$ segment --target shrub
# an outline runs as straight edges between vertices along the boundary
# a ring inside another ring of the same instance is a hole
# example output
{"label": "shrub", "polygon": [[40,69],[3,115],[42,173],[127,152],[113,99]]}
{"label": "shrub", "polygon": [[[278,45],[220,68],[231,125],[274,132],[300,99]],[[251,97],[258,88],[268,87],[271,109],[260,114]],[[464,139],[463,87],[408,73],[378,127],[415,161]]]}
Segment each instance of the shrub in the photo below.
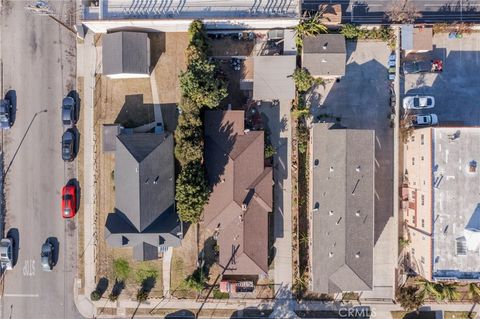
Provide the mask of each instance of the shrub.
{"label": "shrub", "polygon": [[91,292],[90,298],[92,301],[96,301],[100,300],[101,296],[100,292],[97,290],[95,290]]}
{"label": "shrub", "polygon": [[145,302],[147,300],[148,296],[149,295],[147,291],[146,292],[143,288],[139,288],[141,289],[138,289],[136,296],[137,301],[140,302]]}
{"label": "shrub", "polygon": [[200,292],[204,289],[207,279],[202,269],[201,268],[197,268],[192,274],[192,275],[188,276],[184,281],[185,286],[195,291]]}
{"label": "shrub", "polygon": [[176,187],[176,193],[177,209],[181,219],[186,222],[197,223],[200,219],[204,206],[208,200],[210,191],[206,182],[204,169],[198,160],[194,162],[191,162],[184,166],[177,180]]}
{"label": "shrub", "polygon": [[135,274],[136,280],[139,284],[143,284],[146,280],[155,280],[158,276],[158,270],[154,268],[153,267],[152,265],[148,264],[144,264],[138,269],[137,270]]}
{"label": "shrub", "polygon": [[411,311],[416,310],[422,306],[424,301],[424,299],[421,294],[418,293],[418,288],[413,286],[409,286],[411,287],[403,287],[401,288],[397,297],[397,300],[403,308],[407,311]]}
{"label": "shrub", "polygon": [[175,132],[175,138],[176,142],[175,151],[175,156],[182,166],[187,164],[192,161],[202,161],[203,155],[203,136],[202,123],[200,117],[192,112],[183,112],[183,110],[179,118],[177,128]]}
{"label": "shrub", "polygon": [[227,299],[229,298],[229,294],[224,292],[220,292],[219,289],[215,288],[213,291],[213,298],[216,299]]}
{"label": "shrub", "polygon": [[265,147],[264,153],[264,157],[267,159],[272,157],[277,153],[275,148],[270,144],[266,144]]}
{"label": "shrub", "polygon": [[108,297],[109,301],[114,302],[118,300],[119,296],[118,294],[113,294],[115,293],[111,292]]}
{"label": "shrub", "polygon": [[315,80],[313,77],[306,68],[297,68],[292,75],[292,77],[295,83],[298,92],[302,93],[307,91],[312,87],[315,82]]}
{"label": "shrub", "polygon": [[122,258],[118,258],[113,260],[113,270],[115,278],[119,279],[120,281],[124,281],[128,279],[130,276],[131,272],[131,268],[128,261],[126,259]]}

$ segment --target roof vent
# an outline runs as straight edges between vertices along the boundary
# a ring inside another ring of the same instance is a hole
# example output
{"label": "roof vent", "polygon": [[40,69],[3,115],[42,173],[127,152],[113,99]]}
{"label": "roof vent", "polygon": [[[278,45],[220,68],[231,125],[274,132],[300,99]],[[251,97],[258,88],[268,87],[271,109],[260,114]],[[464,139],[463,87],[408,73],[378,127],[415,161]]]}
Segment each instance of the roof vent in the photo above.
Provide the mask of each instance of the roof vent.
{"label": "roof vent", "polygon": [[357,210],[358,211],[354,214],[358,217],[360,217],[360,210]]}
{"label": "roof vent", "polygon": [[149,184],[149,179],[148,177],[145,181],[145,184]]}
{"label": "roof vent", "polygon": [[157,184],[159,179],[159,176],[157,176],[153,182],[153,184]]}
{"label": "roof vent", "polygon": [[246,211],[247,209],[247,204],[243,203],[242,206],[242,211]]}
{"label": "roof vent", "polygon": [[323,63],[325,63],[328,62],[324,59],[323,58],[321,62]]}
{"label": "roof vent", "polygon": [[221,181],[221,183],[224,183],[225,182],[225,178],[222,178]]}
{"label": "roof vent", "polygon": [[329,252],[329,258],[332,258],[333,256],[333,252]]}
{"label": "roof vent", "polygon": [[361,166],[359,166],[361,165],[357,166],[356,171],[359,172],[360,172],[360,170]]}
{"label": "roof vent", "polygon": [[326,42],[325,44],[324,42],[323,49],[324,50],[326,50],[328,46],[328,42]]}
{"label": "roof vent", "polygon": [[317,166],[319,165],[319,160],[317,159],[314,160],[314,165]]}
{"label": "roof vent", "polygon": [[312,210],[317,211],[319,208],[319,202],[315,202],[314,207],[314,209]]}
{"label": "roof vent", "polygon": [[339,225],[340,221],[341,223],[342,218],[341,216],[336,223],[336,225]]}
{"label": "roof vent", "polygon": [[332,165],[329,170],[330,170],[331,173],[334,169]]}
{"label": "roof vent", "polygon": [[329,213],[330,216],[334,215],[333,214],[333,210],[330,210]]}
{"label": "roof vent", "polygon": [[355,254],[355,258],[360,258],[360,252],[358,252]]}

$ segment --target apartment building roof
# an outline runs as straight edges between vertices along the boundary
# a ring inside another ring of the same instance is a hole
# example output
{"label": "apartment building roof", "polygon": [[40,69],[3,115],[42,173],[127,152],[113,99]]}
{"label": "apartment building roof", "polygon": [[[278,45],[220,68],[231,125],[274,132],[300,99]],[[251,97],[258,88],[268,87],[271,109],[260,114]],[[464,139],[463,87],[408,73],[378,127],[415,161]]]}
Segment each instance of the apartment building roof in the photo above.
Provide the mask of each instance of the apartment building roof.
{"label": "apartment building roof", "polygon": [[330,123],[315,123],[312,128],[312,205],[313,222],[312,237],[312,291],[324,293],[333,293],[345,291],[362,291],[371,290],[373,285],[374,208],[374,130],[353,130],[341,128],[335,129]]}
{"label": "apartment building roof", "polygon": [[432,128],[432,147],[433,211],[432,215],[433,225],[433,256],[432,261],[433,273],[432,277],[436,279],[480,279],[480,270],[478,266],[480,262],[479,249],[480,245],[480,168],[478,164],[480,160],[480,127],[446,127],[444,128]]}

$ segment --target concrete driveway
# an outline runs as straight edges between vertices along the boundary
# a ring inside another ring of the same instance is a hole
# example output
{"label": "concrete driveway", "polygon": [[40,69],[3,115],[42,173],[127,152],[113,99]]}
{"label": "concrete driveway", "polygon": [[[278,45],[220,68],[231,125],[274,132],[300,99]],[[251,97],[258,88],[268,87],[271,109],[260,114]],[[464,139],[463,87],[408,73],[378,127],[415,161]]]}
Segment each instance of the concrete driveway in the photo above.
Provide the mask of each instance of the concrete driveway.
{"label": "concrete driveway", "polygon": [[375,212],[374,291],[362,294],[362,298],[384,298],[388,299],[393,297],[394,277],[394,261],[396,257],[395,248],[397,223],[393,217],[393,130],[390,126],[389,84],[386,63],[391,51],[384,42],[363,42],[347,41],[347,58],[346,75],[338,82],[331,82],[324,87],[318,87],[311,100],[311,112],[321,121],[333,120],[348,128],[357,129],[370,129],[375,130],[376,141],[375,156],[376,163],[375,184]]}
{"label": "concrete driveway", "polygon": [[476,33],[470,35],[466,35],[461,39],[449,39],[447,34],[443,34],[435,35],[433,41],[434,51],[428,54],[416,58],[421,59],[441,58],[444,62],[444,71],[440,73],[408,74],[404,76],[403,92],[407,95],[415,94],[432,95],[435,97],[436,103],[434,108],[424,113],[434,113],[438,116],[440,125],[444,124],[467,125],[480,125],[480,109],[477,104],[480,99],[480,92],[479,88],[480,76],[480,35]]}

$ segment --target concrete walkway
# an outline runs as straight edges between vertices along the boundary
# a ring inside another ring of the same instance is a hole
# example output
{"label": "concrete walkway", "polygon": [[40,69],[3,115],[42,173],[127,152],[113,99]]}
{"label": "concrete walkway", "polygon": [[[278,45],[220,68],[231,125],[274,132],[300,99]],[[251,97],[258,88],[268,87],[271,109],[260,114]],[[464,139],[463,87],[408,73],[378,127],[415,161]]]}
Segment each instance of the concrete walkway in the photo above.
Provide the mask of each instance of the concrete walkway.
{"label": "concrete walkway", "polygon": [[173,248],[169,247],[167,251],[168,252],[163,253],[163,261],[162,259],[163,265],[162,269],[163,275],[163,288],[164,296],[167,298],[171,297],[170,296],[170,281],[171,267],[171,263],[173,255]]}
{"label": "concrete walkway", "polygon": [[[84,243],[83,247],[84,267],[84,287],[85,295],[89,296],[89,293],[95,289],[95,278],[96,262],[95,258],[96,240],[96,226],[95,205],[96,201],[95,194],[95,165],[94,154],[95,146],[94,123],[94,99],[95,77],[97,65],[97,54],[94,42],[93,33],[89,32],[85,35],[84,44],[79,44],[76,46],[83,47],[77,52],[82,52],[84,56],[78,56],[79,62],[85,71],[84,76],[83,117],[84,121],[83,133],[84,149],[84,183],[82,187],[82,193],[84,217]],[[93,306],[85,296],[81,299],[75,291],[76,299],[76,305],[82,315],[89,314],[93,314]],[[74,288],[76,290],[80,287],[76,281]]]}

